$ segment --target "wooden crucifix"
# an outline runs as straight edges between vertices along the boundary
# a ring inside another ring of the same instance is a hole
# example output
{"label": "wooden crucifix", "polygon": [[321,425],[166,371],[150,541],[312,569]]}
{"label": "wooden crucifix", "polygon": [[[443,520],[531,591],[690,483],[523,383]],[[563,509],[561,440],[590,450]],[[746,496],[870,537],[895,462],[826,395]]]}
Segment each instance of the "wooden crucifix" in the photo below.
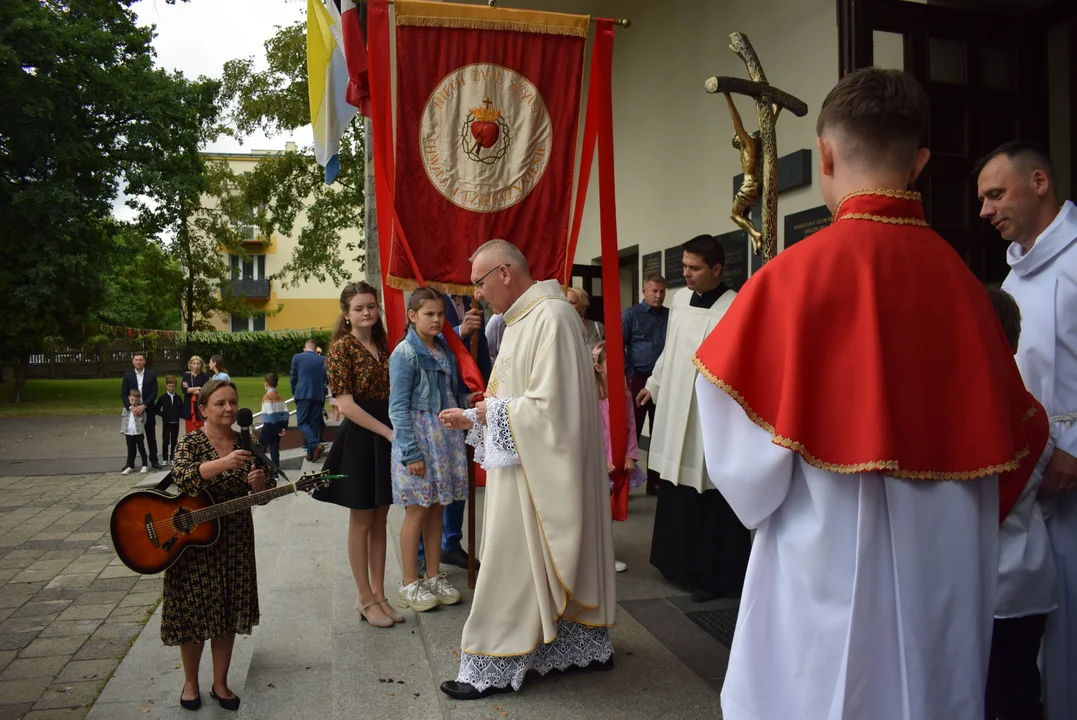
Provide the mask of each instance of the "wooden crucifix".
{"label": "wooden crucifix", "polygon": [[[733,146],[740,154],[744,178],[733,204],[730,218],[749,235],[755,254],[762,254],[764,264],[777,254],[778,155],[777,150],[776,121],[781,110],[786,109],[799,117],[805,116],[809,108],[803,101],[769,84],[755,51],[745,34],[737,32],[730,35],[730,49],[742,59],[748,71],[749,79],[730,77],[712,77],[705,82],[705,90],[711,94],[721,93],[725,96],[734,127]],[[746,95],[754,99],[758,118],[759,132],[757,137],[746,130],[734,103],[732,94]],[[751,209],[762,199],[761,228],[756,229],[750,217]],[[762,178],[758,171],[762,159]]]}

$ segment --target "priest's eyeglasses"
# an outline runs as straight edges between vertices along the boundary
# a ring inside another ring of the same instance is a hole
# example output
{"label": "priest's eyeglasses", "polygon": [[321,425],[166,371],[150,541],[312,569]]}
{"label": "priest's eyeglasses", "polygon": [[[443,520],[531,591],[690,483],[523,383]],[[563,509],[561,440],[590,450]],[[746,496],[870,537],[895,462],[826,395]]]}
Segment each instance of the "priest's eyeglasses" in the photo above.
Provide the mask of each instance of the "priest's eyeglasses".
{"label": "priest's eyeglasses", "polygon": [[476,289],[481,290],[486,278],[496,271],[504,267],[510,267],[511,265],[507,263],[503,263],[496,266],[489,271],[480,278],[473,283]]}

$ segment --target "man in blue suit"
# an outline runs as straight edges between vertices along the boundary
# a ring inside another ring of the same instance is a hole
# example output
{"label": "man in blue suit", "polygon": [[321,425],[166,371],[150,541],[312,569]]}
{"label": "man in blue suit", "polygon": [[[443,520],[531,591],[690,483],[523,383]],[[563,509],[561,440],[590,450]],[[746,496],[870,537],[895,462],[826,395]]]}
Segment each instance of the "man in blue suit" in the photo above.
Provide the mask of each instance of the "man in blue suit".
{"label": "man in blue suit", "polygon": [[316,462],[322,453],[321,440],[325,425],[323,414],[327,376],[326,361],[324,357],[316,352],[317,344],[314,339],[306,340],[304,351],[293,356],[290,371],[291,388],[297,411],[297,425],[304,435],[304,447],[309,461]]}
{"label": "man in blue suit", "polygon": [[[479,348],[477,362],[484,381],[488,382],[491,371],[491,364],[485,332],[485,317],[481,309],[470,310],[471,297],[444,295],[443,296],[445,310],[445,326],[450,327],[464,340],[464,344],[470,349],[471,333],[478,329]],[[461,545],[465,505],[465,501],[458,501],[445,506],[443,514],[443,528],[441,562],[466,569],[468,562],[468,555]],[[419,555],[421,574],[425,575],[425,563],[423,543],[420,537]]]}

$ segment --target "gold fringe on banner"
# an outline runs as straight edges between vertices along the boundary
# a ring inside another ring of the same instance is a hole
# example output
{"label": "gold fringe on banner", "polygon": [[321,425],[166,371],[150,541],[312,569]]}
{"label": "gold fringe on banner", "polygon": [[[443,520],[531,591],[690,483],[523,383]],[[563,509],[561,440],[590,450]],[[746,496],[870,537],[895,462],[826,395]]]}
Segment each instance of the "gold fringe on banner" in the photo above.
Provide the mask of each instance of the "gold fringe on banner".
{"label": "gold fringe on banner", "polygon": [[[427,287],[432,288],[446,294],[470,297],[474,295],[474,286],[469,284],[462,284],[446,283],[433,281],[427,283]],[[416,280],[408,278],[403,278],[389,274],[385,282],[392,288],[407,292],[414,291],[420,287]]]}
{"label": "gold fringe on banner", "polygon": [[588,35],[590,16],[490,7],[481,5],[440,2],[431,2],[424,0],[395,0],[396,25],[401,26],[437,27],[524,32],[539,34],[560,35],[586,38]]}

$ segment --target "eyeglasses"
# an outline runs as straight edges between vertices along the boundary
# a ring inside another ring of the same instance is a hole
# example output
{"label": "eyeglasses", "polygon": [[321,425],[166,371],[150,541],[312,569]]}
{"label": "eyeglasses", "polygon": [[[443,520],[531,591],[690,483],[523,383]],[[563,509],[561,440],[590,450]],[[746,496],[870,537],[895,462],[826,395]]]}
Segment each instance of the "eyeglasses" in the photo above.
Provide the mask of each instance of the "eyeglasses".
{"label": "eyeglasses", "polygon": [[503,263],[496,266],[489,271],[485,274],[479,279],[473,283],[476,289],[481,290],[484,283],[487,277],[496,271],[504,267],[509,267],[512,265],[505,263]]}

